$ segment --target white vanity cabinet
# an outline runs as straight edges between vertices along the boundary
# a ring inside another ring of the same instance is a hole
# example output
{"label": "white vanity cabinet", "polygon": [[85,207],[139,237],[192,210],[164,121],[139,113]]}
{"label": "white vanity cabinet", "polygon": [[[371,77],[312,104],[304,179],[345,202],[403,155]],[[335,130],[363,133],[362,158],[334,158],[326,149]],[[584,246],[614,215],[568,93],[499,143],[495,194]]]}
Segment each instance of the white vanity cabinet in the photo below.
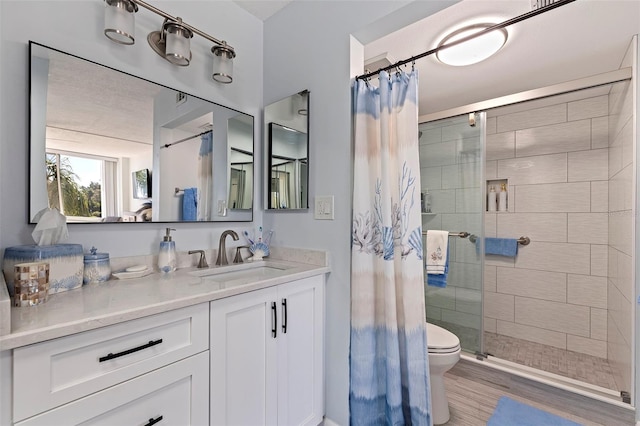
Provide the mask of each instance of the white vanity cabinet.
{"label": "white vanity cabinet", "polygon": [[324,406],[323,384],[324,304],[324,275],[308,278],[211,302],[210,351],[211,365],[210,424],[215,425],[317,425],[322,421]]}
{"label": "white vanity cabinet", "polygon": [[13,421],[20,425],[85,424],[154,424],[160,416],[165,421],[160,424],[205,425],[208,418],[208,346],[209,317],[208,302],[196,305],[17,348],[13,350]]}

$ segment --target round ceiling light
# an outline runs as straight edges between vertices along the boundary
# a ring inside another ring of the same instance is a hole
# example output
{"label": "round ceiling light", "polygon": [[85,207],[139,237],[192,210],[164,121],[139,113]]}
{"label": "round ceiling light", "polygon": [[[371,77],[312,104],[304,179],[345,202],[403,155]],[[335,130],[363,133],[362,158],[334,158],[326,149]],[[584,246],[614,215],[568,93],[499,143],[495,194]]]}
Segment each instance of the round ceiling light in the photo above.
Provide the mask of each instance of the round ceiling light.
{"label": "round ceiling light", "polygon": [[[500,28],[450,47],[437,51],[436,56],[439,61],[445,64],[453,66],[464,66],[474,64],[482,61],[488,58],[497,52],[503,47],[507,40],[508,36],[506,29]],[[496,24],[483,23],[470,25],[459,29],[449,34],[442,39],[438,45],[438,47],[448,44],[472,35],[487,28],[491,27]]]}

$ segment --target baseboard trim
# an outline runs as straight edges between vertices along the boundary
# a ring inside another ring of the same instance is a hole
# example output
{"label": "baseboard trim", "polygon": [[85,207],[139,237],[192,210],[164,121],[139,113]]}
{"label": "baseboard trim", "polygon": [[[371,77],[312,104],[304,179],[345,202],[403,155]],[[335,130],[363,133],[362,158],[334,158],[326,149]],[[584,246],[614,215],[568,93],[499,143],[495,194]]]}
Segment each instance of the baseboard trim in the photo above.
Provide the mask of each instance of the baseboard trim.
{"label": "baseboard trim", "polygon": [[[326,417],[324,417],[322,425],[325,426],[340,426],[339,424]],[[639,426],[640,426],[640,424],[638,425]]]}

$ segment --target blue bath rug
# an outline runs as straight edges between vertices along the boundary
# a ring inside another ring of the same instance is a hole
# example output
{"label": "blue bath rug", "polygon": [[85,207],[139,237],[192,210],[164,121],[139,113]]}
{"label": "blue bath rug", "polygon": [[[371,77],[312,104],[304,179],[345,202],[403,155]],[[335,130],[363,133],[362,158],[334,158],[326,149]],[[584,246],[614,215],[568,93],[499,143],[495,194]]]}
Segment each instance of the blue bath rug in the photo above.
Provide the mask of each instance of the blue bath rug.
{"label": "blue bath rug", "polygon": [[493,414],[487,423],[487,426],[583,426],[578,423],[571,421],[550,413],[519,402],[504,396],[499,399]]}

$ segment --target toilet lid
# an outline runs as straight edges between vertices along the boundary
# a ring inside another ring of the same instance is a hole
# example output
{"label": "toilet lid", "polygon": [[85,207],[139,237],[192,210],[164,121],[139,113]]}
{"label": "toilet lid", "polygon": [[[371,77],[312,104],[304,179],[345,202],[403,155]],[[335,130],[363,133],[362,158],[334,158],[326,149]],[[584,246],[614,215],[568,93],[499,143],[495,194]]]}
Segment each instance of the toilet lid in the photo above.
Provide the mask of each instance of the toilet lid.
{"label": "toilet lid", "polygon": [[428,351],[433,352],[460,348],[459,347],[460,343],[458,336],[443,328],[427,322],[427,333]]}

